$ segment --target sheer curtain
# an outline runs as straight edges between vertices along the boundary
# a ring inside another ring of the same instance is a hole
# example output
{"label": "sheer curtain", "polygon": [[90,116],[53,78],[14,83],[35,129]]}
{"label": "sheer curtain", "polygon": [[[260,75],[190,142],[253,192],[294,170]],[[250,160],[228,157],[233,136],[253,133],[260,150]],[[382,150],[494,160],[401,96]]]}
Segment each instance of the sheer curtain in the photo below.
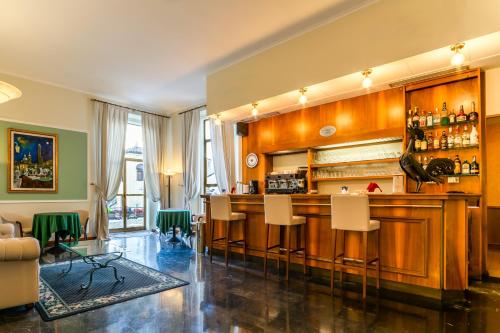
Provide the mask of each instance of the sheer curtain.
{"label": "sheer curtain", "polygon": [[116,197],[122,177],[125,151],[125,138],[128,119],[128,109],[96,101],[94,102],[95,160],[95,180],[96,199],[94,203],[93,214],[97,232],[97,239],[104,240],[109,238],[109,223],[107,201]]}
{"label": "sheer curtain", "polygon": [[214,169],[219,191],[230,193],[231,189],[236,185],[235,174],[235,166],[234,135],[234,123],[222,121],[220,125],[217,125],[215,119],[210,119],[210,124],[211,142],[214,164]]}
{"label": "sheer curtain", "polygon": [[154,115],[144,114],[142,117],[142,127],[144,146],[144,167],[145,185],[148,202],[147,223],[146,229],[152,229],[154,226],[154,221],[158,207],[158,202],[162,208],[167,208],[165,204],[168,199],[168,194],[165,190],[167,186],[167,178],[164,173],[167,167],[167,134],[168,120],[167,118]]}
{"label": "sheer curtain", "polygon": [[184,192],[184,207],[187,209],[191,209],[191,201],[199,194],[200,188],[200,174],[199,151],[200,121],[200,110],[194,110],[183,113],[183,116],[182,157]]}

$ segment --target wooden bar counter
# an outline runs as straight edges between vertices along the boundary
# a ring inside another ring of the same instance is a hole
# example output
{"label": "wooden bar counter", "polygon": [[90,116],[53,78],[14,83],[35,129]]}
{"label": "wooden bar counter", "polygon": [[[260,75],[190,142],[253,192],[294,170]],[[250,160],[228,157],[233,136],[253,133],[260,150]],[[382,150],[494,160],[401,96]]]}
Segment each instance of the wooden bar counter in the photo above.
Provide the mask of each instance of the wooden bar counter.
{"label": "wooden bar counter", "polygon": [[[468,230],[470,211],[479,205],[480,194],[370,194],[371,217],[381,221],[381,276],[383,288],[395,289],[440,299],[449,291],[463,291],[468,288]],[[307,266],[330,269],[332,245],[330,210],[330,195],[311,195],[292,195],[294,215],[307,216]],[[248,224],[247,236],[248,254],[262,258],[265,244],[263,195],[231,195],[231,199],[233,211],[246,213]],[[358,234],[346,232],[346,258],[360,259],[361,239]],[[209,246],[210,234],[210,197],[204,196],[207,214],[206,241]],[[215,235],[222,235],[223,231],[222,223],[216,223]],[[277,242],[280,236],[277,229],[271,233],[272,243]],[[232,230],[234,239],[238,238],[242,231],[236,227]],[[375,242],[370,242],[369,255],[374,249]],[[242,252],[242,248],[234,248],[233,252]],[[292,244],[297,239],[292,235]]]}

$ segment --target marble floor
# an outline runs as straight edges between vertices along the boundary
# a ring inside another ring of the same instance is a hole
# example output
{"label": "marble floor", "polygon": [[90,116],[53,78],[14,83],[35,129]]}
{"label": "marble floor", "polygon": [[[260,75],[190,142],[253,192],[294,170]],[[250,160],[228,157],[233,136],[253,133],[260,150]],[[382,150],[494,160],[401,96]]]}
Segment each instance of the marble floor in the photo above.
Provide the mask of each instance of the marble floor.
{"label": "marble floor", "polygon": [[[190,282],[187,286],[136,299],[50,322],[43,322],[36,310],[12,309],[0,311],[0,332],[219,332],[419,332],[498,332],[500,325],[500,284],[484,283],[474,283],[468,296],[468,303],[446,310],[440,310],[434,307],[420,307],[407,301],[401,302],[370,296],[364,305],[356,292],[347,292],[332,298],[329,294],[329,287],[323,284],[305,280],[300,276],[293,276],[289,284],[274,278],[263,280],[259,265],[245,271],[239,267],[224,268],[221,258],[211,265],[207,257],[199,255],[187,248],[173,247],[164,240],[159,240],[157,234],[142,232],[131,234],[114,234],[112,240],[127,247],[126,257],[133,260]],[[45,262],[65,259],[48,254],[41,259]]]}

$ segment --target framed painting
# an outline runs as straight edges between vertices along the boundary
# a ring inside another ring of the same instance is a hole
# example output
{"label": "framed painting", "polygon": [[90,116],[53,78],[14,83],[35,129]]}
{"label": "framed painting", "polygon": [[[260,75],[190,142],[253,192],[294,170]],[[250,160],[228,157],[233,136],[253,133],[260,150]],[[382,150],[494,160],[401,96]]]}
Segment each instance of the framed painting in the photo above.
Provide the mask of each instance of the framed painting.
{"label": "framed painting", "polygon": [[50,134],[9,128],[8,131],[8,142],[9,148],[8,155],[8,192],[57,192],[58,188],[58,138],[57,134]]}

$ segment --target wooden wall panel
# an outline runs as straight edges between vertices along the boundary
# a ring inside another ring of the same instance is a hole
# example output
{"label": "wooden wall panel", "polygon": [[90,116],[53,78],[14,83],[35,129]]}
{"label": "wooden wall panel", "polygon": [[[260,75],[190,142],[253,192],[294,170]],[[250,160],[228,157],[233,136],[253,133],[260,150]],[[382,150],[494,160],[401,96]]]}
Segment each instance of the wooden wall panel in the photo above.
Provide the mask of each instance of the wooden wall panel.
{"label": "wooden wall panel", "polygon": [[487,166],[488,173],[487,177],[487,202],[488,206],[500,206],[500,156],[499,152],[500,146],[500,116],[498,117],[491,117],[486,120],[486,146]]}

